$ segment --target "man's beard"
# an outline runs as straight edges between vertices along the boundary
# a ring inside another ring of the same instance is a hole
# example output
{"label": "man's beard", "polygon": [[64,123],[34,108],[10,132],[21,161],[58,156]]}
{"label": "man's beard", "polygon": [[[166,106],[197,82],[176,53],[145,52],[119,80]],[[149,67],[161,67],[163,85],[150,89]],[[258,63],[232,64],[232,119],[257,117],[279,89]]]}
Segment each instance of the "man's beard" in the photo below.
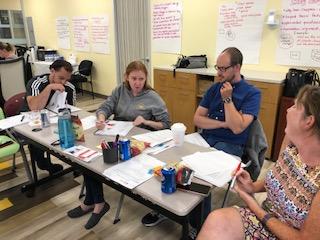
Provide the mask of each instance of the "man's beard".
{"label": "man's beard", "polygon": [[232,76],[225,78],[219,77],[220,79],[219,78],[220,82],[230,82],[232,84],[233,83],[235,78],[235,74],[232,75]]}

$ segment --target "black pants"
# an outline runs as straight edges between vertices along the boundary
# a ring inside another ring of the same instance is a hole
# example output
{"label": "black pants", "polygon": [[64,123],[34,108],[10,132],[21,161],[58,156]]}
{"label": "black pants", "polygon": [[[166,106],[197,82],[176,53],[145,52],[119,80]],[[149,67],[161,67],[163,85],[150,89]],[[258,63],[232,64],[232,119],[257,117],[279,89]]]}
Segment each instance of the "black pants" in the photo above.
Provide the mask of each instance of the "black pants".
{"label": "black pants", "polygon": [[31,144],[28,145],[28,146],[30,154],[31,159],[36,162],[39,168],[42,169],[47,169],[49,168],[51,163],[49,157],[45,157],[44,154],[46,152],[36,146]]}
{"label": "black pants", "polygon": [[204,198],[203,203],[203,207],[202,212],[197,209],[197,208],[193,210],[190,214],[190,221],[189,221],[191,226],[199,230],[200,230],[201,227],[204,221],[210,213],[211,211],[211,193],[206,197]]}
{"label": "black pants", "polygon": [[89,176],[85,174],[83,174],[86,190],[86,194],[84,202],[85,205],[91,205],[100,203],[104,202],[103,189],[102,183]]}

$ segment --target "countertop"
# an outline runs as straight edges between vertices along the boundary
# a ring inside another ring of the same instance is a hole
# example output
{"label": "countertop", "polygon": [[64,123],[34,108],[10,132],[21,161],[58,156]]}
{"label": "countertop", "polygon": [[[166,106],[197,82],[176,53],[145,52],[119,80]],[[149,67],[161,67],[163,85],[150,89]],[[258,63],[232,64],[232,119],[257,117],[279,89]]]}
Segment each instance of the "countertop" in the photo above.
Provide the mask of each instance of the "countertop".
{"label": "countertop", "polygon": [[[265,82],[269,83],[280,84],[284,82],[285,77],[286,73],[277,72],[263,71],[247,70],[243,69],[242,71],[241,69],[241,73],[245,78],[247,80]],[[195,74],[201,75],[216,76],[217,72],[213,67],[210,67],[206,68],[202,68],[192,69],[180,68],[176,69],[176,72],[181,72]],[[164,65],[162,66],[155,66],[154,69],[170,71],[173,71],[174,67],[169,65]]]}

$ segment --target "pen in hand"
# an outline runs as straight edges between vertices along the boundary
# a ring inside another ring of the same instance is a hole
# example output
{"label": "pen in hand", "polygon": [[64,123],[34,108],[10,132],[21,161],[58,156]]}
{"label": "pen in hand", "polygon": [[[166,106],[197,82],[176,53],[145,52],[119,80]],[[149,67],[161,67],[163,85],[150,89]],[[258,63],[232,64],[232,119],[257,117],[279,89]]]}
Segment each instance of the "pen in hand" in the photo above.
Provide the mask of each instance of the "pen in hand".
{"label": "pen in hand", "polygon": [[236,169],[233,177],[231,183],[230,188],[233,188],[235,184],[236,179],[236,175],[237,173],[240,169],[241,165],[241,161],[240,161]]}

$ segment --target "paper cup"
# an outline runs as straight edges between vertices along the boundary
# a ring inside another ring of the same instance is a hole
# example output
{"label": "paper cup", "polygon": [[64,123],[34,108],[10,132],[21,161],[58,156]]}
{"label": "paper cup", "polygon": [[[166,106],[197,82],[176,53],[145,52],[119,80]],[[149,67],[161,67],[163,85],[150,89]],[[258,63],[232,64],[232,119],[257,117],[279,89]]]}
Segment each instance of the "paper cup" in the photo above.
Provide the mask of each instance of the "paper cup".
{"label": "paper cup", "polygon": [[176,123],[172,125],[171,128],[173,135],[173,139],[176,146],[181,146],[183,144],[184,140],[185,133],[186,129],[186,126],[182,123]]}

